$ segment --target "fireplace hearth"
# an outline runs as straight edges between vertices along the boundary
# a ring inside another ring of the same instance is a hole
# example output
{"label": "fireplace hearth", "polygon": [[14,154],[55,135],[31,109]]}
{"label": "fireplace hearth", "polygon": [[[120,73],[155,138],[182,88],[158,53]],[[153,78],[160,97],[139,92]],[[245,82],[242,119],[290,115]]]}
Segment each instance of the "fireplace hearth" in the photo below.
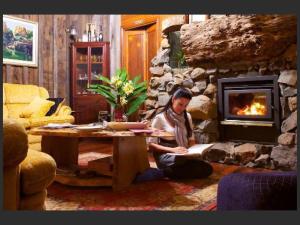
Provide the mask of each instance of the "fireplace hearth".
{"label": "fireplace hearth", "polygon": [[220,136],[222,140],[238,141],[275,143],[277,138],[280,133],[280,113],[278,84],[277,83],[278,76],[274,75],[268,76],[261,76],[256,76],[218,79],[218,110],[220,125]]}

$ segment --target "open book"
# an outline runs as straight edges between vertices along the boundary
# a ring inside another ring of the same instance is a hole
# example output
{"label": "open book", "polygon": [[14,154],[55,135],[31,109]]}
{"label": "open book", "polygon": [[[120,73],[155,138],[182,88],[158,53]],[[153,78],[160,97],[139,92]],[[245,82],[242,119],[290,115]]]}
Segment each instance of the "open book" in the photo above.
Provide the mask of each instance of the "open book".
{"label": "open book", "polygon": [[203,153],[211,148],[214,144],[198,144],[194,145],[189,148],[188,149],[188,153],[168,153],[166,154],[173,155],[193,157],[201,157]]}

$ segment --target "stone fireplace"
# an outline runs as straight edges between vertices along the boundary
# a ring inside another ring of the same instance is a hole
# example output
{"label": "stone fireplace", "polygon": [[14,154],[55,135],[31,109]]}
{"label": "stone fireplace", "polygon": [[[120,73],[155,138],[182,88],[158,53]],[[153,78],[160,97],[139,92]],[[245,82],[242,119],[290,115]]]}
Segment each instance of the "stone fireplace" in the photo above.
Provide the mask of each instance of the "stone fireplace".
{"label": "stone fireplace", "polygon": [[213,15],[207,20],[202,22],[187,24],[181,24],[180,33],[180,40],[185,58],[188,66],[183,68],[171,68],[170,63],[170,45],[168,41],[168,28],[164,29],[163,39],[160,51],[152,61],[150,71],[152,75],[149,85],[148,98],[145,104],[147,112],[144,118],[151,119],[155,114],[160,112],[176,88],[181,86],[190,90],[193,97],[187,109],[193,117],[195,138],[198,143],[214,143],[213,147],[206,154],[204,158],[209,161],[241,165],[251,167],[260,167],[289,170],[296,169],[297,162],[297,55],[296,16],[290,15]]}
{"label": "stone fireplace", "polygon": [[219,128],[221,134],[220,139],[224,141],[228,140],[239,141],[266,142],[272,143],[272,144],[277,142],[277,138],[280,133],[280,115],[278,83],[277,84],[278,75],[261,76],[258,74],[252,77],[236,78],[223,78],[218,80],[218,116],[220,124]]}

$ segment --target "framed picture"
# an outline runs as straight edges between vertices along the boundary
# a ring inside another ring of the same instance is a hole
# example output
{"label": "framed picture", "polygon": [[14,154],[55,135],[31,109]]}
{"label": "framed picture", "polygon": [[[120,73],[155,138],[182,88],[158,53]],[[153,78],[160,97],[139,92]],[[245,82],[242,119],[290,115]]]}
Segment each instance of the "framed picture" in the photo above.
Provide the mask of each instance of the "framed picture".
{"label": "framed picture", "polygon": [[30,21],[15,17],[3,15],[3,64],[9,64],[25,66],[36,67],[38,66],[38,23],[36,22]]}

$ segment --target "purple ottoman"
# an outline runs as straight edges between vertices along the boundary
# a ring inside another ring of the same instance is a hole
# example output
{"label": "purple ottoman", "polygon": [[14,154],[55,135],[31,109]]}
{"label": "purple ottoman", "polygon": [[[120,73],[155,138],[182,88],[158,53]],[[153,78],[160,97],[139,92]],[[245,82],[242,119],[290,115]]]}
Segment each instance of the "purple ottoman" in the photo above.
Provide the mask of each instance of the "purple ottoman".
{"label": "purple ottoman", "polygon": [[219,182],[217,196],[217,210],[297,210],[297,171],[285,172],[279,172],[252,173],[234,173],[223,177]]}

